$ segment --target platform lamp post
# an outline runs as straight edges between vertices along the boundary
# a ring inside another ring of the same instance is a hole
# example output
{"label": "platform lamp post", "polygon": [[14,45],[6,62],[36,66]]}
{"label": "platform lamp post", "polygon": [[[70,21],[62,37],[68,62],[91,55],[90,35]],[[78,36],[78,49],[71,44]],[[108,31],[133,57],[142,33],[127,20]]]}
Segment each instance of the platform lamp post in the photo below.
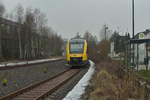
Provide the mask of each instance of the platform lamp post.
{"label": "platform lamp post", "polygon": [[[134,0],[132,0],[132,39],[134,39],[135,28],[135,24],[134,13]],[[135,46],[133,43],[132,47],[133,45],[133,56],[132,54],[133,58],[132,56],[133,63],[133,67],[135,67],[134,63],[135,64],[134,54]]]}
{"label": "platform lamp post", "polygon": [[132,33],[133,31],[132,37],[134,40],[134,26],[135,22],[133,21],[135,21],[134,16],[134,0],[132,0]]}

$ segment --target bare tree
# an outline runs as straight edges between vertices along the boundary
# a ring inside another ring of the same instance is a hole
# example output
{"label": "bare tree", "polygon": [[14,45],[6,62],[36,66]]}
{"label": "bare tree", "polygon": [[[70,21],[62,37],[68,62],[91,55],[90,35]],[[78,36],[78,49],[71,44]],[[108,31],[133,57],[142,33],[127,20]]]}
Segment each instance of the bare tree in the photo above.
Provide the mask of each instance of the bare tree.
{"label": "bare tree", "polygon": [[10,13],[5,13],[5,15],[3,17],[10,20],[14,19],[14,16],[12,12]]}
{"label": "bare tree", "polygon": [[[43,55],[44,50],[43,52],[44,49],[46,46],[47,45],[41,45],[46,42],[46,38],[48,38],[48,32],[49,30],[47,24],[47,19],[45,14],[40,11],[40,9],[35,9],[34,11],[34,15],[35,21],[36,33],[41,37],[37,40],[39,41],[35,43],[39,43],[35,45],[38,45],[36,46],[37,50],[36,48],[37,54],[38,56]],[[44,48],[43,46],[44,46],[45,46]]]}
{"label": "bare tree", "polygon": [[25,16],[25,20],[23,25],[24,39],[23,43],[24,45],[24,57],[28,59],[31,58],[31,48],[32,50],[31,44],[32,34],[33,30],[34,18],[32,11],[32,9],[31,8],[27,8]]}
{"label": "bare tree", "polygon": [[[2,31],[6,31],[13,32],[11,33],[16,35],[15,40],[14,42],[12,38],[11,39],[7,39],[9,45],[8,46],[9,48],[13,48],[13,51],[8,53],[8,48],[4,46],[3,47],[4,50],[7,55],[4,57],[8,57],[8,55],[15,55],[15,56],[14,57],[27,59],[43,57],[47,57],[51,55],[58,56],[56,55],[61,55],[62,50],[61,50],[63,43],[61,36],[57,35],[57,33],[56,32],[51,29],[53,28],[48,27],[47,23],[47,19],[45,14],[40,11],[39,9],[35,9],[27,8],[25,13],[24,11],[24,8],[20,5],[18,5],[15,10],[16,11],[15,14],[13,12],[14,17],[13,20],[15,19],[16,22],[12,21],[7,19],[7,20],[4,19],[7,22],[11,23],[7,25],[10,27],[3,25],[3,28],[1,28],[0,29],[0,33],[1,33],[1,29],[3,29]],[[2,9],[1,11],[1,15],[4,13]],[[11,44],[10,46],[12,40],[13,42],[13,47]],[[0,17],[0,20],[2,20],[3,18]],[[1,23],[0,22],[0,27],[1,27]],[[1,39],[0,38],[0,43],[1,43]],[[0,48],[1,51],[1,47]],[[16,55],[14,54],[18,54]],[[1,46],[1,44],[0,45]]]}
{"label": "bare tree", "polygon": [[16,19],[19,25],[18,26],[18,33],[19,47],[19,57],[22,58],[23,58],[22,49],[22,40],[21,42],[22,36],[21,38],[22,35],[21,34],[23,21],[24,19],[24,15],[23,17],[24,13],[24,10],[22,6],[22,5],[19,4],[16,8]]}
{"label": "bare tree", "polygon": [[4,15],[5,9],[4,5],[0,2],[0,17],[2,17]]}
{"label": "bare tree", "polygon": [[88,46],[88,52],[89,58],[95,61],[95,57],[98,55],[96,55],[97,49],[97,40],[96,36],[92,35],[92,33],[91,33],[87,31],[87,33],[86,31],[83,37],[87,40]]}
{"label": "bare tree", "polygon": [[99,42],[97,48],[97,49],[99,52],[97,56],[99,56],[99,60],[103,60],[101,61],[105,60],[108,60],[109,57],[108,56],[110,49],[110,44],[109,40],[103,40]]}
{"label": "bare tree", "polygon": [[113,31],[108,27],[109,26],[105,24],[105,26],[104,24],[100,32],[100,39],[103,40],[109,40],[111,36],[113,33]]}
{"label": "bare tree", "polygon": [[81,36],[79,32],[77,32],[74,38],[81,38]]}
{"label": "bare tree", "polygon": [[[2,38],[1,40],[2,30],[2,24],[0,22],[0,58],[2,58],[2,40],[1,42]],[[0,21],[1,21],[5,11],[5,9],[4,5],[0,2]]]}

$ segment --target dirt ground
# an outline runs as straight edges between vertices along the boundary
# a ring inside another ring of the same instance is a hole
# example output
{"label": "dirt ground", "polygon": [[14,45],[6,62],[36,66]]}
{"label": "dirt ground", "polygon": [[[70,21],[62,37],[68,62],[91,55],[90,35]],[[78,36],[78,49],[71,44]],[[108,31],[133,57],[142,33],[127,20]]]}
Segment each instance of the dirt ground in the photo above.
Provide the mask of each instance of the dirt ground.
{"label": "dirt ground", "polygon": [[124,72],[121,67],[122,67],[121,64],[115,61],[112,61],[108,62],[104,62],[97,64],[97,69],[93,78],[91,81],[89,86],[86,91],[88,91],[82,96],[81,100],[150,100],[149,96],[147,99],[145,96],[146,93],[143,87],[139,87],[136,82],[136,78],[134,74],[135,73]]}

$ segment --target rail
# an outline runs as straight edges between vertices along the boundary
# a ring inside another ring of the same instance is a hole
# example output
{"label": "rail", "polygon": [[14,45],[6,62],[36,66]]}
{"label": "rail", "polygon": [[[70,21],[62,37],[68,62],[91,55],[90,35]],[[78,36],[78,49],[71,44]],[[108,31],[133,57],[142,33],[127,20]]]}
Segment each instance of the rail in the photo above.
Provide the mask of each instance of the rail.
{"label": "rail", "polygon": [[39,100],[45,98],[45,96],[46,96],[52,93],[68,81],[80,71],[80,69],[68,69],[65,71],[60,73],[53,77],[40,82],[35,84],[30,85],[17,91],[16,91],[5,96],[0,98],[0,100],[15,100],[13,99],[18,100]]}

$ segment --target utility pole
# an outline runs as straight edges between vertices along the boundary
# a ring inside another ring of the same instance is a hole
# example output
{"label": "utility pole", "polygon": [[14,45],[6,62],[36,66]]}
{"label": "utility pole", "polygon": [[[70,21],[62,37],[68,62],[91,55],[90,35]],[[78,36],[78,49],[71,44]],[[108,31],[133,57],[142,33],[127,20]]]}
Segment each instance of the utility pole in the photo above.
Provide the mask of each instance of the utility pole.
{"label": "utility pole", "polygon": [[135,26],[134,28],[135,24],[134,26],[135,22],[134,15],[134,0],[132,0],[132,30],[133,32],[132,37],[134,40],[134,30]]}
{"label": "utility pole", "polygon": [[105,40],[107,40],[107,30],[108,28],[106,24],[104,26],[104,30]]}
{"label": "utility pole", "polygon": [[148,62],[149,64],[148,55],[148,42],[146,42],[146,70],[148,70]]}
{"label": "utility pole", "polygon": [[[2,58],[2,27],[0,22],[0,58]],[[1,22],[1,18],[0,20]]]}
{"label": "utility pole", "polygon": [[[135,28],[135,24],[134,13],[134,0],[132,0],[132,39],[134,39],[134,35],[135,31],[134,32]],[[132,56],[133,64],[133,65],[135,68],[134,63],[135,65],[134,53],[135,47],[133,43],[133,56],[132,54],[133,58]]]}
{"label": "utility pole", "polygon": [[3,28],[4,24],[3,26],[3,19],[1,15],[0,18],[0,58],[3,58],[2,49],[2,35],[4,27]]}
{"label": "utility pole", "polygon": [[139,44],[137,44],[137,72],[139,69]]}

